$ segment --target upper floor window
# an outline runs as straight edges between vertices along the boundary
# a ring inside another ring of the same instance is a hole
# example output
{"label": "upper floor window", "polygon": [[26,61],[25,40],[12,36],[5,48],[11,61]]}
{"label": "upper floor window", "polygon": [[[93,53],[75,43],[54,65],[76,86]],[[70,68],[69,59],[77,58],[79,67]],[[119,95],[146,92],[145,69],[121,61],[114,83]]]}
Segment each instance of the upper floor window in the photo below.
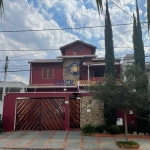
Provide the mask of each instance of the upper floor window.
{"label": "upper floor window", "polygon": [[81,70],[80,72],[80,76],[86,76],[87,74],[87,70]]}
{"label": "upper floor window", "polygon": [[90,70],[90,77],[104,77],[104,70]]}
{"label": "upper floor window", "polygon": [[54,71],[53,69],[43,69],[42,72],[42,78],[45,79],[53,79]]}
{"label": "upper floor window", "polygon": [[65,67],[64,70],[64,75],[69,75],[69,72],[68,67]]}
{"label": "upper floor window", "polygon": [[79,48],[80,49],[74,49],[74,52],[79,52],[83,51],[83,50]]}

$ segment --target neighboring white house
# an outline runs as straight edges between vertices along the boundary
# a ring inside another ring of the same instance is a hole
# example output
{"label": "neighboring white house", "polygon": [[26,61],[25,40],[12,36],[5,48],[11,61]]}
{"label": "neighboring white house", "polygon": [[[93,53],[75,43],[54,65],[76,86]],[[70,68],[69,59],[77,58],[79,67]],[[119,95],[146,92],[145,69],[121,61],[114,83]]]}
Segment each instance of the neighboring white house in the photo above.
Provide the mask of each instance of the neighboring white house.
{"label": "neighboring white house", "polygon": [[[5,87],[6,85],[5,93],[11,93],[16,92],[14,93],[19,92],[25,92],[27,87],[27,85],[21,82],[6,82],[6,83]],[[2,114],[3,106],[2,97],[4,82],[2,81],[0,81],[0,114]]]}
{"label": "neighboring white house", "polygon": [[[126,54],[126,55],[123,59],[122,67],[122,71],[125,71],[128,65],[132,65],[135,61],[134,58],[134,54]],[[148,77],[149,77],[149,84],[150,82],[150,62],[146,62],[146,65],[145,65]]]}
{"label": "neighboring white house", "polygon": [[[6,82],[6,86],[5,84],[6,88],[5,93],[9,93],[12,92],[10,93],[15,92],[15,93],[18,92],[25,92],[25,91],[27,87],[27,85],[21,82]],[[0,100],[2,100],[2,96],[4,83],[3,81],[0,81]]]}

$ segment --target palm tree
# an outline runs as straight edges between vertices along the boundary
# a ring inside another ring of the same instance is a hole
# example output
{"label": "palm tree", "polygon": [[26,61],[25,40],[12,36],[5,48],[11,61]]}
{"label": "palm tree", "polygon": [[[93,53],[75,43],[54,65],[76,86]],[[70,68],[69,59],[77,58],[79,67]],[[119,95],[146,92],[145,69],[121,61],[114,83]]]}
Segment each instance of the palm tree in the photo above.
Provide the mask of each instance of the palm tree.
{"label": "palm tree", "polygon": [[0,14],[1,16],[5,13],[4,12],[3,0],[0,0]]}
{"label": "palm tree", "polygon": [[[148,31],[150,28],[150,0],[147,0],[147,13],[148,27]],[[103,11],[103,5],[102,4],[103,0],[96,0],[98,10],[99,14]]]}

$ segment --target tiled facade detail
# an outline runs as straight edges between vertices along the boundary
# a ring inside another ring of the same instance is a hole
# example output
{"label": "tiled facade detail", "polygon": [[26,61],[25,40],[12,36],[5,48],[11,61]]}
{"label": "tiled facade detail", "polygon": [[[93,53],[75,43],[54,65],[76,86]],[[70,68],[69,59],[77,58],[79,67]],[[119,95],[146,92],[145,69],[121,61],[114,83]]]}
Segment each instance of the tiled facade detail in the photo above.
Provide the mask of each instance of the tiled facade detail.
{"label": "tiled facade detail", "polygon": [[[74,62],[78,63],[79,65],[79,59],[73,58],[69,59],[65,59],[63,62],[63,80],[78,80],[76,81],[80,80],[79,77],[79,72],[77,76],[72,76],[74,75],[70,74],[69,70],[69,66]],[[78,65],[78,73],[80,68]],[[66,69],[68,73],[65,72]]]}

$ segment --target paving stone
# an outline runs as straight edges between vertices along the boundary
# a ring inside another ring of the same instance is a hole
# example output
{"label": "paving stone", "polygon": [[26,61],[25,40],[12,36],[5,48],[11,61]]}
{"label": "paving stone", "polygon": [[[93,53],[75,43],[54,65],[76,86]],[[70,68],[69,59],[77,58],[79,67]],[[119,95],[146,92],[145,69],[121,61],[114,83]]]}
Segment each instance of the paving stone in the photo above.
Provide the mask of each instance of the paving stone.
{"label": "paving stone", "polygon": [[98,142],[98,139],[95,137],[84,137],[84,142]]}
{"label": "paving stone", "polygon": [[73,135],[75,134],[71,135],[68,135],[68,138],[81,138],[83,136],[79,135]]}
{"label": "paving stone", "polygon": [[66,135],[53,135],[53,138],[66,138]]}
{"label": "paving stone", "polygon": [[67,131],[59,131],[55,132],[55,135],[66,135],[67,133]]}
{"label": "paving stone", "polygon": [[67,141],[66,146],[68,148],[81,148],[81,143],[80,142],[76,142],[72,143],[74,142],[68,143]]}
{"label": "paving stone", "polygon": [[98,142],[91,142],[87,143],[84,143],[84,148],[90,148],[95,149],[96,148],[100,148]]}
{"label": "paving stone", "polygon": [[6,147],[9,143],[11,141],[8,140],[6,141],[0,141],[0,147]]}
{"label": "paving stone", "polygon": [[115,142],[113,138],[104,137],[100,137],[100,141],[102,145],[102,147],[108,149],[106,148],[111,149],[118,149],[118,147]]}
{"label": "paving stone", "polygon": [[19,132],[15,134],[14,133],[6,137],[5,140],[13,140],[20,137],[21,136],[25,134],[25,132]]}
{"label": "paving stone", "polygon": [[27,131],[26,131],[17,131],[12,133],[13,135],[18,134],[24,133],[23,134],[27,133]]}
{"label": "paving stone", "polygon": [[69,131],[69,135],[81,135],[81,131]]}
{"label": "paving stone", "polygon": [[29,144],[31,145],[27,146],[30,148],[34,147],[32,148],[36,147],[40,147],[43,148],[46,142],[47,142],[46,138],[45,140],[36,140]]}
{"label": "paving stone", "polygon": [[63,145],[63,143],[49,143],[47,146],[47,148],[61,148]]}
{"label": "paving stone", "polygon": [[27,142],[30,142],[37,134],[38,133],[40,132],[37,132],[32,134],[28,133],[26,134],[20,138],[18,138],[20,139],[11,144],[11,147],[22,147],[27,146],[25,145],[29,143]]}
{"label": "paving stone", "polygon": [[6,138],[9,134],[0,134],[0,139]]}
{"label": "paving stone", "polygon": [[126,139],[124,138],[115,138],[117,142],[118,141],[126,141]]}
{"label": "paving stone", "polygon": [[[30,131],[24,132],[25,131],[17,132],[19,131],[15,132],[14,131],[11,135],[11,132],[4,132],[0,133],[0,138],[9,135],[9,136],[0,140],[0,148],[7,148],[5,149],[3,150],[7,150],[7,149],[8,144],[12,143],[10,146],[10,149],[14,150],[18,150],[25,147],[28,143],[28,148],[27,150],[32,150],[32,148],[36,149],[40,149],[44,150],[44,148],[43,148],[48,140],[54,132],[55,132],[54,136],[52,138],[49,142],[47,146],[47,150],[56,150],[59,148],[61,148],[61,150],[73,150],[71,149],[77,150],[81,150],[81,143],[82,137],[81,132],[77,131],[78,132],[70,131],[69,133],[68,140],[67,138],[66,145],[66,149],[63,149],[62,147],[66,138],[66,136],[68,132],[64,131],[36,131],[34,132]],[[125,141],[125,138],[115,138],[104,137],[100,137],[100,142],[103,148],[103,150],[115,150],[119,149],[117,145],[116,146],[114,138],[118,141]],[[95,137],[88,136],[84,136],[83,139],[84,150],[90,150],[92,149],[97,150],[95,149],[100,150],[98,139]],[[141,145],[140,149],[145,150],[150,150],[150,139],[139,139],[133,138],[135,139],[128,139],[139,143]],[[18,139],[19,140],[15,141],[14,140],[18,138]],[[22,135],[24,136],[21,137],[20,139],[19,137]],[[25,135],[23,135],[23,134],[26,133]],[[29,144],[29,142],[30,142],[32,143]],[[38,135],[37,137],[35,136]]]}
{"label": "paving stone", "polygon": [[36,139],[37,140],[46,140],[50,138],[52,134],[52,132],[50,133],[46,134],[48,133],[43,133],[39,135]]}
{"label": "paving stone", "polygon": [[10,147],[13,148],[22,148],[26,146],[26,143],[27,145],[30,140],[20,140],[18,141],[17,141],[11,144]]}
{"label": "paving stone", "polygon": [[81,142],[81,138],[75,137],[73,138],[69,138],[68,137],[67,142]]}
{"label": "paving stone", "polygon": [[0,132],[0,135],[6,135],[14,133],[15,132]]}
{"label": "paving stone", "polygon": [[40,133],[40,131],[31,131],[26,133],[29,135],[36,135]]}
{"label": "paving stone", "polygon": [[140,139],[134,138],[129,140],[136,142],[140,144],[140,149],[141,149],[144,150],[142,149],[146,150],[150,150],[150,143],[146,140],[144,139]]}
{"label": "paving stone", "polygon": [[52,142],[64,142],[65,140],[65,138],[61,138],[57,137],[59,138],[53,138],[49,141]]}

